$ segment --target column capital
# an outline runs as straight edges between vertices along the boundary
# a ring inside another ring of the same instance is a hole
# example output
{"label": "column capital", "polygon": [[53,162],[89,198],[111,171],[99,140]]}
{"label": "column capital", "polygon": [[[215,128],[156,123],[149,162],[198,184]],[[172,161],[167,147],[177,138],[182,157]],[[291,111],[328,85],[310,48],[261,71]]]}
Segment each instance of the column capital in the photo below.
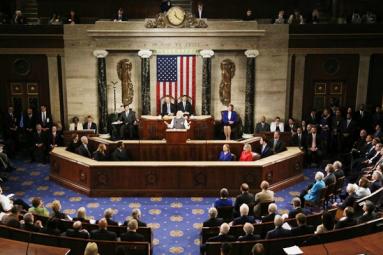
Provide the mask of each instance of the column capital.
{"label": "column capital", "polygon": [[243,53],[245,54],[247,58],[254,58],[258,56],[259,55],[259,51],[254,49],[252,50],[247,50]]}
{"label": "column capital", "polygon": [[153,53],[154,52],[148,49],[142,49],[138,51],[138,56],[142,58],[150,58],[152,55]]}
{"label": "column capital", "polygon": [[93,53],[94,56],[98,58],[106,58],[108,54],[108,51],[104,50],[94,50]]}
{"label": "column capital", "polygon": [[209,49],[204,49],[206,50],[202,50],[199,52],[202,57],[205,58],[212,58],[210,57],[214,56],[214,51]]}

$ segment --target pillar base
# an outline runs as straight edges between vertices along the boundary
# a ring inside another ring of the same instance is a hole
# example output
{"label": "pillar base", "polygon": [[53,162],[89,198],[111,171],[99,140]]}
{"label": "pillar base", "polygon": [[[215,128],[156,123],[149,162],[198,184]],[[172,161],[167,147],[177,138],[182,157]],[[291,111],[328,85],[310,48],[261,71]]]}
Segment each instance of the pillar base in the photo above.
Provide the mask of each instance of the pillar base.
{"label": "pillar base", "polygon": [[254,135],[252,134],[244,134],[243,133],[242,138],[248,139],[254,137]]}

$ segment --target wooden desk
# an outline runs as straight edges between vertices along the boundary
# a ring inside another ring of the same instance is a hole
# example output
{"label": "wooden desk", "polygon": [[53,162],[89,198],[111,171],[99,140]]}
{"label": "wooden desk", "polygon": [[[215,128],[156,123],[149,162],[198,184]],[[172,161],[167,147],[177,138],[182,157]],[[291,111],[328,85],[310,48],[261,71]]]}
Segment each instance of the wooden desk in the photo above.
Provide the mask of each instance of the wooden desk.
{"label": "wooden desk", "polygon": [[[0,247],[2,247],[0,250],[0,255],[25,255],[26,253],[28,243],[8,239],[0,238]],[[62,255],[66,254],[69,250],[70,249],[64,248],[59,248],[55,247],[36,244],[30,243],[29,246],[28,250],[28,254],[39,255]]]}
{"label": "wooden desk", "polygon": [[[165,132],[167,128],[161,116],[150,116],[144,115],[140,117],[139,128],[139,136],[141,140],[161,140],[165,138]],[[190,140],[209,140],[214,138],[214,118],[211,116],[191,116],[190,118],[191,126],[188,132]],[[165,121],[170,124],[172,118],[169,118]]]}
{"label": "wooden desk", "polygon": [[217,196],[217,192],[223,187],[228,188],[234,196],[239,193],[238,188],[242,182],[248,183],[253,190],[258,189],[261,180],[268,180],[275,191],[299,182],[303,180],[303,154],[298,148],[290,147],[285,152],[252,162],[246,162],[232,161],[228,162],[212,161],[170,161],[166,162],[160,161],[100,162],[66,151],[64,147],[56,147],[51,154],[51,165],[50,178],[55,181],[76,191],[92,196]]}
{"label": "wooden desk", "polygon": [[381,240],[383,239],[383,232],[379,232],[377,233],[371,234],[347,240],[328,243],[321,245],[315,245],[303,247],[300,247],[304,254],[315,255],[320,255],[327,254],[324,246],[328,249],[328,254],[335,255],[353,255],[358,254],[379,255],[383,254],[383,248],[381,244]]}
{"label": "wooden desk", "polygon": [[64,142],[64,146],[68,146],[72,140],[72,138],[73,134],[77,133],[79,136],[80,139],[82,137],[80,136],[84,136],[93,137],[98,136],[98,134],[93,131],[95,130],[85,130],[73,131],[65,130],[64,132],[63,130]]}
{"label": "wooden desk", "polygon": [[[124,140],[125,148],[127,149],[130,160],[135,161],[217,161],[218,158],[224,144],[229,144],[232,153],[233,153],[239,157],[245,143],[249,143],[255,151],[259,145],[259,137],[254,137],[246,140],[238,141],[212,140],[187,140],[186,143],[173,143],[169,145],[166,140]],[[92,150],[96,150],[99,144],[102,143],[106,144],[109,153],[113,151],[116,147],[117,142],[108,140],[98,137],[91,137],[89,140],[89,147]]]}

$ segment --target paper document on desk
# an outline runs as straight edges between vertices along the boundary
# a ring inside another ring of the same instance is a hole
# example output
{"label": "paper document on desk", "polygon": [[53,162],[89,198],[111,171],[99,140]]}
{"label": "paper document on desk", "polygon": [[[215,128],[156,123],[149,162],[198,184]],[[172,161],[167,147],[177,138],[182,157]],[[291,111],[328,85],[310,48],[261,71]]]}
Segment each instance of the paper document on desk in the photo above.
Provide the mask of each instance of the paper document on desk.
{"label": "paper document on desk", "polygon": [[296,246],[294,246],[283,248],[284,252],[288,255],[298,255],[303,254],[303,252],[299,247],[295,245]]}

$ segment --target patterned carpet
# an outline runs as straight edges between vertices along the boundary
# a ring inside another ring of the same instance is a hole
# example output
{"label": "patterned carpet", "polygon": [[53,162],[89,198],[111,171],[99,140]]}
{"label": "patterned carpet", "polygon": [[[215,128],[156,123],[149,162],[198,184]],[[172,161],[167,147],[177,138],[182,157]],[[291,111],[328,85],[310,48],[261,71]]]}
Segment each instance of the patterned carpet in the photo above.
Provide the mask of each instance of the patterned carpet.
{"label": "patterned carpet", "polygon": [[[216,198],[190,197],[182,197],[178,198],[162,197],[140,198],[129,197],[91,198],[62,187],[49,181],[49,165],[37,164],[19,160],[15,162],[17,169],[10,175],[9,180],[4,186],[4,194],[14,193],[17,198],[21,198],[29,202],[33,196],[40,196],[48,207],[53,200],[57,199],[61,201],[65,213],[74,216],[78,208],[82,206],[87,207],[87,215],[95,219],[99,219],[107,208],[113,208],[116,213],[114,219],[121,222],[128,216],[133,208],[140,208],[142,212],[142,220],[148,223],[154,230],[154,255],[171,254],[184,254],[199,255],[199,230],[207,216],[208,209]],[[305,169],[305,181],[277,193],[276,200],[281,214],[292,208],[290,204],[292,197],[298,195],[301,190],[306,186],[309,180],[313,180],[314,173],[314,169]]]}

